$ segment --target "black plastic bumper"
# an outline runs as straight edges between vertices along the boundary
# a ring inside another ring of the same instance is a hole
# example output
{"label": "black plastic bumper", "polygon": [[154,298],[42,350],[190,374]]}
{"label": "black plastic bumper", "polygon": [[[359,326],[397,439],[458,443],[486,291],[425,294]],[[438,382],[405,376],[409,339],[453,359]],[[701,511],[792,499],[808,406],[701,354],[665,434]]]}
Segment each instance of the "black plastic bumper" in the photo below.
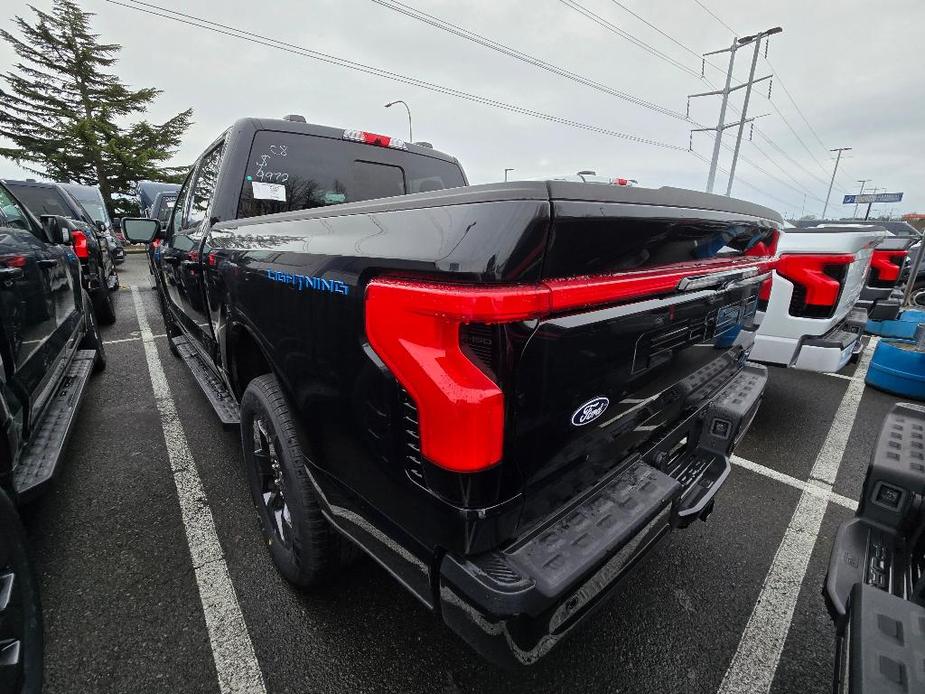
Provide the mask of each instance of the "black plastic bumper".
{"label": "black plastic bumper", "polygon": [[856,516],[840,526],[831,553],[824,595],[839,635],[835,679],[835,691],[857,694],[925,691],[925,607],[925,515],[922,508],[925,495],[925,407],[900,403],[895,405],[885,419],[869,466]]}
{"label": "black plastic bumper", "polygon": [[671,528],[685,527],[698,518],[706,518],[712,510],[716,494],[730,472],[729,454],[751,423],[760,402],[767,379],[766,367],[749,364],[702,406],[697,417],[669,433],[643,457],[635,459],[556,511],[524,535],[501,549],[470,557],[444,556],[440,569],[439,600],[443,621],[483,656],[504,667],[535,663],[580,622],[602,605],[628,570]]}

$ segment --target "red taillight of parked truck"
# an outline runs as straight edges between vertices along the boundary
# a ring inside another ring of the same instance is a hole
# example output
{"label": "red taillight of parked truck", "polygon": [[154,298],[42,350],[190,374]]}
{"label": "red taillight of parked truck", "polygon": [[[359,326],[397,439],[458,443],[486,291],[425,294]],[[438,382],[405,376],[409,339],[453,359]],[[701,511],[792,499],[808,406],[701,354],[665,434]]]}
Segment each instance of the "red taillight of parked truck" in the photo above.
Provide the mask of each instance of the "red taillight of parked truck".
{"label": "red taillight of parked truck", "polygon": [[389,278],[372,280],[366,290],[366,334],[371,346],[417,405],[422,455],[434,464],[455,472],[477,472],[501,462],[504,438],[504,394],[501,387],[462,350],[461,330],[472,324],[501,324],[529,320],[586,308],[653,297],[677,291],[683,280],[707,281],[715,273],[742,272],[741,276],[759,281],[775,266],[773,258],[743,258],[735,260],[718,259],[667,266],[660,269],[572,279],[552,279],[531,285],[493,286],[457,285]]}
{"label": "red taillight of parked truck", "polygon": [[89,250],[87,237],[85,232],[80,230],[72,230],[71,235],[72,243],[74,251],[78,258],[82,260],[87,260],[89,257]]}
{"label": "red taillight of parked truck", "polygon": [[820,254],[784,254],[777,260],[776,273],[793,283],[793,289],[789,311],[792,316],[812,318],[829,318],[833,315],[840,299],[848,269],[855,259],[853,254],[826,255]]}
{"label": "red taillight of parked truck", "polygon": [[869,285],[878,288],[890,288],[896,285],[899,279],[901,270],[908,254],[908,250],[874,250],[872,255]]}

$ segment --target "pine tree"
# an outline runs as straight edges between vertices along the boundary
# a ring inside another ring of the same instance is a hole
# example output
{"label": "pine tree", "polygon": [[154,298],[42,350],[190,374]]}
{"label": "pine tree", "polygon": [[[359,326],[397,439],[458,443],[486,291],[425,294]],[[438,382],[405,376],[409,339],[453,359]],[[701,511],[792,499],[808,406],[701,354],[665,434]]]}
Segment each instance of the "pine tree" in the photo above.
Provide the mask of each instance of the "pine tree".
{"label": "pine tree", "polygon": [[106,71],[116,63],[120,45],[99,43],[99,35],[92,33],[90,19],[94,14],[84,11],[72,0],[55,0],[50,14],[29,5],[36,16],[34,25],[17,16],[14,20],[22,38],[0,29],[0,36],[12,46],[21,61],[2,76],[9,89],[0,88],[0,135],[12,143],[12,147],[0,147],[0,156],[5,156],[31,172],[53,180],[99,186],[111,214],[122,205],[121,195],[132,195],[138,179],[174,180],[181,175],[181,169],[165,167],[191,122],[192,110],[187,109],[159,125],[143,120],[127,125],[131,116],[142,113],[161,91],[155,88],[130,89],[116,76]]}

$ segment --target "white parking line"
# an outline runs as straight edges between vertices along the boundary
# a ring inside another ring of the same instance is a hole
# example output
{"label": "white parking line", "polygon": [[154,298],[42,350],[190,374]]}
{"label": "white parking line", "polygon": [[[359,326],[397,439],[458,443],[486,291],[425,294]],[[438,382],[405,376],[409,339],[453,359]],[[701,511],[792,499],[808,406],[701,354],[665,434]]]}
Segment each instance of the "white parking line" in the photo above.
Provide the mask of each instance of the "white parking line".
{"label": "white parking line", "polygon": [[733,454],[730,461],[735,465],[795,488],[815,495],[853,511],[857,510],[859,502],[826,489],[812,482],[805,482],[799,479]]}
{"label": "white parking line", "polygon": [[211,511],[164,373],[138,288],[133,286],[131,290],[152,386],[179,501],[181,513],[218,677],[221,694],[265,693],[266,689],[256,656],[224,558]]}
{"label": "white parking line", "polygon": [[[127,338],[115,339],[102,342],[105,345],[109,345],[137,341],[142,339],[140,335]],[[166,334],[155,334],[151,336],[154,338],[161,338],[166,337]]]}
{"label": "white parking line", "polygon": [[[766,693],[770,690],[787,636],[800,590],[828,503],[818,492],[805,487],[766,576],[762,588],[739,643],[718,690],[719,694]],[[854,379],[850,381],[836,413],[829,431],[811,471],[809,484],[830,494],[850,435],[864,389],[864,379],[878,338],[874,337],[862,356]]]}

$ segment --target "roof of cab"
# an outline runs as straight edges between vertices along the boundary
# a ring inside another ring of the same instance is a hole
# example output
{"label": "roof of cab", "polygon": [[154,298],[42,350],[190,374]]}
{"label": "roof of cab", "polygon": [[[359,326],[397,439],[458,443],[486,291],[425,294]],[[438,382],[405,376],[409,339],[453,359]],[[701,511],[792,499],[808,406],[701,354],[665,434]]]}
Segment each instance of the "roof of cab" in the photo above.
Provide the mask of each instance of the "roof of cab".
{"label": "roof of cab", "polygon": [[[232,129],[245,128],[256,130],[267,130],[325,137],[336,139],[343,139],[344,132],[348,129],[281,119],[248,117],[239,119],[233,124]],[[420,145],[405,141],[407,150],[409,152],[457,163],[457,159],[451,155],[431,147]]]}

